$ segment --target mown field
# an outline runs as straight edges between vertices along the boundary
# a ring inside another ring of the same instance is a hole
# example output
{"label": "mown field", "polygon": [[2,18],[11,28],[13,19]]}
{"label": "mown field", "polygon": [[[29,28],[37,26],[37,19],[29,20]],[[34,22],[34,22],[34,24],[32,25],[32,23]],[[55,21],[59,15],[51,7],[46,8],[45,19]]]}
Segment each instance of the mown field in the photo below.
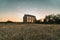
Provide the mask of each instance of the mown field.
{"label": "mown field", "polygon": [[60,40],[60,25],[53,24],[55,25],[51,24],[52,25],[48,24],[18,24],[8,23],[6,24],[2,23],[4,24],[0,23],[0,40]]}

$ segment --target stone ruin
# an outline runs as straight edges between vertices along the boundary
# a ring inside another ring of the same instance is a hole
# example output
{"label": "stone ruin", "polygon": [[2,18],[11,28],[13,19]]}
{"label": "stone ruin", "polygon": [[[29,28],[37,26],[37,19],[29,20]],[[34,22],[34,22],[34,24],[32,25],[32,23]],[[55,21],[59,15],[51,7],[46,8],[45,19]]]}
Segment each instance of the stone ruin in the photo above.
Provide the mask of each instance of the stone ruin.
{"label": "stone ruin", "polygon": [[29,15],[25,14],[23,18],[23,22],[26,23],[35,23],[36,21],[36,17],[32,15]]}

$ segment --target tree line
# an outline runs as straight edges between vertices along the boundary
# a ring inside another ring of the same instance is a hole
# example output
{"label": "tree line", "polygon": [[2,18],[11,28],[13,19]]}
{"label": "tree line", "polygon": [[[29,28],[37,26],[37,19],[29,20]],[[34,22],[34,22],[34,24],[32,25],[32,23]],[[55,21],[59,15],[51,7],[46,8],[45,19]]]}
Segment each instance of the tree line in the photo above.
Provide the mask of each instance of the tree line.
{"label": "tree line", "polygon": [[45,16],[44,21],[42,22],[39,20],[36,21],[36,23],[38,23],[41,24],[39,23],[46,24],[60,24],[60,14],[55,14],[57,15],[52,14],[50,15]]}

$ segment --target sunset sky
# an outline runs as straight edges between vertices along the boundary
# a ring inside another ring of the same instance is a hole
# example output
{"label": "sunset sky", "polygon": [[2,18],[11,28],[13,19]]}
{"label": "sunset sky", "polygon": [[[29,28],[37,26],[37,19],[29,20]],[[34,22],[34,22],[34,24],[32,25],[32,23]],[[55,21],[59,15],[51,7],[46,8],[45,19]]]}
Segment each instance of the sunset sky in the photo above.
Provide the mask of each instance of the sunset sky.
{"label": "sunset sky", "polygon": [[0,0],[0,21],[5,21],[10,20],[16,22],[22,22],[23,20],[24,13],[25,14],[35,15],[37,19],[39,19],[43,18],[47,15],[52,14],[59,14],[60,12],[60,0]]}

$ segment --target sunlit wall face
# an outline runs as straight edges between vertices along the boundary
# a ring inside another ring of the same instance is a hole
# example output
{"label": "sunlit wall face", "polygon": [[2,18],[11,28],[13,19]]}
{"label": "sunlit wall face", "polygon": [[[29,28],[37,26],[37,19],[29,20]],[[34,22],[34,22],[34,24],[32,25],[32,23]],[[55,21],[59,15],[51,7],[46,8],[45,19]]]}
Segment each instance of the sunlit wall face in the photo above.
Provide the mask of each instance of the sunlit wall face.
{"label": "sunlit wall face", "polygon": [[0,0],[0,21],[5,21],[10,20],[16,22],[22,22],[23,20],[23,18],[24,14],[28,14],[35,15],[37,19],[39,19],[43,18],[47,15],[52,14],[59,14],[60,12],[60,0]]}

